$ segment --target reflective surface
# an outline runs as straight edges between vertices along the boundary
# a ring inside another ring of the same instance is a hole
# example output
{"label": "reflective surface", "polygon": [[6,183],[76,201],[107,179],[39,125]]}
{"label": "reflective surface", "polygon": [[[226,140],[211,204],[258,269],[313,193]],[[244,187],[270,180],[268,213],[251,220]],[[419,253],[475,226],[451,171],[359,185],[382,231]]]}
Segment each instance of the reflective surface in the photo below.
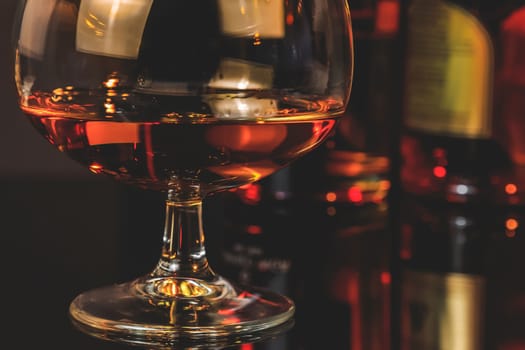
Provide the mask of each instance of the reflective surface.
{"label": "reflective surface", "polygon": [[[449,350],[502,350],[519,349],[525,345],[525,311],[523,304],[525,285],[521,276],[525,243],[520,229],[511,234],[496,225],[499,219],[495,218],[491,238],[480,245],[479,234],[487,231],[482,228],[465,227],[458,221],[440,236],[433,232],[432,241],[415,234],[410,251],[405,244],[400,256],[412,255],[411,272],[399,281],[392,278],[389,252],[390,234],[385,225],[385,211],[379,207],[349,207],[342,204],[321,202],[293,207],[284,203],[254,208],[225,197],[211,197],[207,205],[216,209],[214,216],[207,216],[205,224],[213,244],[221,248],[209,259],[234,280],[253,283],[293,297],[298,305],[293,327],[265,338],[241,339],[242,344],[224,345],[206,341],[172,348],[280,349],[316,349],[321,348],[371,350],[397,349],[390,341],[395,328],[389,320],[398,319],[403,329],[412,333],[408,349],[436,349],[437,344],[450,344]],[[67,313],[68,305],[77,292],[89,285],[103,285],[141,274],[146,267],[154,264],[160,244],[155,234],[144,236],[144,230],[150,229],[148,221],[163,214],[158,205],[161,195],[128,190],[106,182],[29,181],[6,179],[2,200],[11,205],[3,211],[3,229],[1,239],[4,281],[10,281],[2,290],[4,316],[9,320],[4,327],[5,338],[21,342],[19,348],[131,349],[138,348],[92,338],[73,328]],[[472,270],[442,274],[449,266],[439,263],[455,252],[456,260],[461,256],[471,262],[484,261],[488,272],[485,276],[483,294],[479,294],[480,285],[471,283]],[[316,218],[318,225],[296,226],[286,216],[297,215],[297,208],[309,224]],[[409,300],[396,304],[391,290],[400,282]],[[289,254],[281,249],[301,239],[301,248]],[[466,254],[460,256],[461,248],[451,242],[467,244]],[[243,213],[240,220],[232,220],[229,211]],[[451,322],[439,323],[436,315],[446,315]],[[126,236],[126,243],[117,250],[117,241]],[[39,326],[28,329],[19,325],[29,323]],[[76,234],[85,239],[72,239],[72,226]],[[422,279],[421,271],[435,271]],[[84,221],[86,213],[98,219]],[[446,208],[441,209],[442,216],[448,216]],[[262,221],[259,213],[272,220]],[[465,233],[468,240],[458,241]],[[450,329],[450,324],[464,325]],[[103,193],[106,201],[97,200]],[[321,257],[327,263],[319,264]],[[432,265],[442,266],[441,271]],[[405,311],[395,314],[398,308]],[[418,225],[428,225],[420,220]]]}
{"label": "reflective surface", "polygon": [[[67,313],[68,305],[74,296],[87,285],[104,285],[113,281],[121,281],[140,274],[154,263],[161,244],[155,234],[144,236],[144,230],[154,229],[149,227],[150,220],[162,216],[162,195],[132,191],[107,182],[11,182],[4,199],[12,204],[6,217],[5,227],[14,227],[25,234],[10,234],[6,232],[1,237],[3,247],[10,247],[3,256],[7,266],[17,259],[17,251],[23,250],[29,258],[20,262],[19,266],[25,273],[13,270],[5,271],[17,291],[18,301],[7,304],[5,309],[11,320],[8,324],[8,333],[15,339],[25,338],[22,349],[53,346],[80,349],[127,349],[124,345],[94,339],[81,333],[71,325]],[[328,344],[335,348],[347,349],[353,344],[367,344],[372,334],[383,336],[384,321],[382,317],[387,305],[388,288],[379,280],[382,262],[374,260],[377,254],[363,256],[359,251],[359,245],[352,243],[350,236],[339,240],[330,235],[323,249],[316,240],[320,237],[299,230],[280,236],[293,226],[291,218],[285,215],[277,218],[270,207],[260,207],[252,212],[253,225],[260,224],[262,218],[266,217],[263,235],[245,235],[237,228],[245,226],[240,222],[229,221],[221,210],[238,210],[238,206],[227,198],[217,196],[209,199],[208,206],[217,210],[205,220],[206,229],[210,232],[210,243],[221,248],[209,258],[232,280],[251,283],[296,297],[298,307],[293,328],[263,340],[244,338],[246,344],[227,347],[234,349],[312,349]],[[32,331],[35,337],[24,337],[26,329],[17,326],[22,322],[26,322],[29,318],[40,325]],[[290,255],[281,251],[292,245],[297,236],[304,234],[300,251],[296,250]],[[331,257],[324,266],[309,257],[316,247],[320,252],[318,258]],[[367,246],[369,254],[382,235],[376,231]],[[87,214],[98,217],[83,226],[74,225]],[[84,239],[72,239],[71,227],[76,227],[75,233]],[[3,299],[12,298],[8,289],[3,289]],[[211,349],[209,339],[201,346]],[[126,238],[124,245],[117,246],[121,238]],[[96,199],[103,194],[107,199],[103,201]],[[250,216],[238,216],[243,220],[250,220]],[[375,336],[375,341],[388,342]],[[276,235],[270,234],[279,227]]]}

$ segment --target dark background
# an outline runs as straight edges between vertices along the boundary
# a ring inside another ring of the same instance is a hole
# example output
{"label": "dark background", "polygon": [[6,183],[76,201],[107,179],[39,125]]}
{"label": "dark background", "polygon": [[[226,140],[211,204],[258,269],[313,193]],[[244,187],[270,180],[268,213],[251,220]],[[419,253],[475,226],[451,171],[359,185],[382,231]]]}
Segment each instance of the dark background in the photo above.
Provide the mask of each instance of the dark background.
{"label": "dark background", "polygon": [[13,63],[14,54],[13,49],[12,24],[18,0],[1,0],[0,5],[0,70],[2,79],[0,83],[0,103],[2,107],[2,126],[0,130],[0,175],[4,178],[33,179],[94,180],[93,176],[77,164],[70,161],[60,154],[32,129],[31,125],[25,120],[23,115],[17,110],[16,93],[13,77],[14,68]]}
{"label": "dark background", "polygon": [[0,103],[1,107],[0,140],[0,286],[2,325],[0,332],[4,344],[15,344],[18,349],[48,348],[105,349],[112,345],[97,342],[73,330],[68,318],[68,303],[81,291],[126,279],[150,271],[159,253],[162,236],[161,219],[163,204],[161,195],[156,193],[142,193],[125,188],[108,178],[96,176],[58,151],[36,132],[18,109],[13,74],[12,24],[18,0],[0,0]]}

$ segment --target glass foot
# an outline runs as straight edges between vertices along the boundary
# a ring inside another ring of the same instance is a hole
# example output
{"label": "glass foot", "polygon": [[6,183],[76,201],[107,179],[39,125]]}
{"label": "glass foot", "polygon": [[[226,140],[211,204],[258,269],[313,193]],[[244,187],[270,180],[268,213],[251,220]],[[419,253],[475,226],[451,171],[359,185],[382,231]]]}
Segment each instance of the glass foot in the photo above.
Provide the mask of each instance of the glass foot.
{"label": "glass foot", "polygon": [[256,333],[285,324],[292,318],[295,308],[293,302],[285,296],[267,290],[252,287],[246,288],[236,287],[220,277],[212,282],[185,278],[161,277],[140,279],[126,283],[104,287],[82,293],[73,300],[70,306],[70,315],[75,326],[89,335],[109,340],[136,344],[165,345],[194,340],[206,339],[207,343],[212,340],[220,343],[228,339],[247,337],[258,337]]}

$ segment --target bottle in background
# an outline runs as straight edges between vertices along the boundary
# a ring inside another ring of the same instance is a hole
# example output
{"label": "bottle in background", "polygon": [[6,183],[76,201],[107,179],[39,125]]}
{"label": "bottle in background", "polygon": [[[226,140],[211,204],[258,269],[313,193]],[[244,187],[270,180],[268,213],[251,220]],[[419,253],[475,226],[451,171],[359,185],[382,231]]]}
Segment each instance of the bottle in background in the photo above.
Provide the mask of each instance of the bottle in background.
{"label": "bottle in background", "polygon": [[389,224],[390,158],[399,121],[400,31],[400,2],[396,0],[350,1],[354,29],[355,51],[355,76],[351,99],[347,110],[340,120],[330,139],[313,152],[270,177],[226,194],[224,203],[226,228],[224,232],[221,271],[227,271],[226,276],[242,282],[265,286],[292,297],[297,306],[295,329],[289,341],[293,344],[292,348],[312,348],[327,347],[335,349],[372,350],[390,350],[390,293],[391,277],[389,269],[391,235]]}
{"label": "bottle in background", "polygon": [[297,200],[286,195],[287,172],[272,177],[229,193],[225,202],[226,229],[222,238],[223,243],[221,269],[224,275],[237,281],[272,289],[290,296],[296,304],[295,328],[285,337],[286,349],[314,349],[324,347],[334,349],[389,350],[390,314],[390,297],[389,246],[390,236],[386,201],[357,204],[344,197],[337,201],[328,201],[325,194],[318,193],[306,199]]}
{"label": "bottle in background", "polygon": [[296,209],[291,196],[289,168],[285,168],[272,176],[256,183],[250,184],[231,191],[224,194],[224,226],[223,230],[221,259],[224,266],[225,274],[241,283],[253,283],[261,285],[284,294],[290,294],[289,275],[293,257],[289,254],[297,251],[296,245],[299,232],[296,217]]}
{"label": "bottle in background", "polygon": [[506,206],[449,203],[445,204],[413,198],[404,202],[399,256],[402,261],[401,286],[401,350],[445,349],[450,350],[499,350],[508,344],[525,343],[525,283],[521,276],[524,263],[525,239],[520,225],[525,219],[525,214],[522,208]]}
{"label": "bottle in background", "polygon": [[525,248],[522,236],[523,215],[525,207],[525,162],[522,156],[525,142],[520,133],[525,124],[525,1],[439,0],[413,0],[408,2],[402,133],[401,139],[399,252],[401,262],[400,331],[400,350],[484,350],[501,349],[523,343],[525,286],[519,277]]}
{"label": "bottle in background", "polygon": [[420,196],[432,197],[448,202],[467,202],[471,201],[496,202],[502,205],[517,205],[525,202],[525,140],[522,136],[525,126],[525,20],[525,1],[475,1],[413,0],[410,4],[408,26],[406,66],[406,83],[403,121],[404,133],[401,146],[403,161],[401,172],[404,191]]}
{"label": "bottle in background", "polygon": [[332,182],[347,181],[347,190],[351,190],[352,199],[355,203],[373,201],[381,201],[388,193],[384,180],[389,181],[390,157],[395,134],[399,124],[398,106],[400,99],[399,79],[401,62],[400,58],[400,0],[352,0],[349,2],[352,19],[355,53],[355,66],[351,96],[346,112],[341,117],[330,138],[316,150],[293,164],[294,191],[299,195],[328,190]]}
{"label": "bottle in background", "polygon": [[[310,321],[305,327],[306,344],[315,344],[315,348],[330,345],[332,349],[390,350],[390,342],[391,276],[389,268],[391,236],[388,217],[388,206],[385,200],[357,204],[348,197],[341,197],[334,202],[334,192],[321,193],[307,201],[303,202],[301,211],[304,215],[306,223],[304,233],[305,238],[301,240],[301,253],[295,267],[302,293],[298,299],[299,311],[298,316]],[[316,334],[316,328],[321,327],[325,340],[330,338],[330,344],[323,344]],[[307,316],[314,311],[320,318],[332,321],[324,323]]]}
{"label": "bottle in background", "polygon": [[399,71],[397,57],[399,50],[399,25],[400,5],[398,0],[386,0],[370,1],[362,0],[360,1],[350,1],[354,29],[355,51],[355,68],[354,81],[351,98],[346,112],[340,121],[332,139],[325,144],[327,151],[327,164],[324,169],[327,176],[368,179],[373,182],[387,178],[390,164],[389,157],[392,138],[392,130],[397,125],[398,82],[396,78]]}
{"label": "bottle in background", "polygon": [[[292,269],[297,252],[301,245],[300,227],[297,221],[296,207],[291,196],[290,169],[284,168],[273,175],[258,182],[221,194],[224,207],[223,211],[224,215],[220,243],[222,247],[217,263],[225,277],[237,282],[261,287],[275,291],[295,299],[296,282]],[[297,349],[297,341],[294,337],[295,329],[292,334],[286,333],[266,349],[276,350]]]}
{"label": "bottle in background", "polygon": [[479,350],[486,349],[485,332],[484,326],[487,319],[487,289],[488,281],[486,259],[486,251],[489,247],[490,229],[479,219],[484,217],[474,209],[461,207],[437,207],[418,202],[405,213],[402,231],[402,242],[400,254],[403,261],[401,299],[401,349],[408,350],[446,349],[451,350]]}

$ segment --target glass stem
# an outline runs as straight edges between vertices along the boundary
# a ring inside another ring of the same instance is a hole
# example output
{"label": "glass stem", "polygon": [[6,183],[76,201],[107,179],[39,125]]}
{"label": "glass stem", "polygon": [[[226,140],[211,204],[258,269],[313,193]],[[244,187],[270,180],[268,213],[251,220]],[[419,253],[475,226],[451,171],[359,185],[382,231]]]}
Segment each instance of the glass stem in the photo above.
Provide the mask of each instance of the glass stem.
{"label": "glass stem", "polygon": [[152,275],[154,277],[167,277],[196,278],[206,280],[213,279],[215,275],[209,266],[206,254],[204,242],[205,240],[202,221],[202,200],[200,196],[197,196],[185,199],[181,199],[170,190],[166,203],[166,212],[163,241],[162,254],[158,264]]}

